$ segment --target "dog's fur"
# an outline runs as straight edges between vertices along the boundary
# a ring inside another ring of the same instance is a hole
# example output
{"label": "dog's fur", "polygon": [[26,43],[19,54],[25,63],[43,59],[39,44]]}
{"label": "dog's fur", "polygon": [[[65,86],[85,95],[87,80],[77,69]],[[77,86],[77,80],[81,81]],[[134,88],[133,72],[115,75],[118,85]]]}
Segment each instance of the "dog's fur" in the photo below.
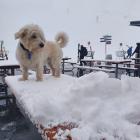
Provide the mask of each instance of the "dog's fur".
{"label": "dog's fur", "polygon": [[[58,33],[55,38],[55,41],[47,41],[44,36],[44,34],[42,30],[38,25],[31,24],[23,27],[16,33],[15,34],[15,39],[19,39],[18,47],[17,48],[16,53],[16,57],[19,62],[23,73],[21,78],[19,79],[22,80],[27,80],[28,78],[28,70],[31,69],[35,69],[36,71],[36,77],[37,81],[39,81],[43,80],[43,66],[46,64],[48,64],[51,69],[52,73],[53,76],[58,77],[59,77],[61,72],[60,69],[61,62],[62,56],[62,50],[61,48],[65,47],[68,41],[68,36],[63,32]],[[30,52],[30,59],[28,56]]]}

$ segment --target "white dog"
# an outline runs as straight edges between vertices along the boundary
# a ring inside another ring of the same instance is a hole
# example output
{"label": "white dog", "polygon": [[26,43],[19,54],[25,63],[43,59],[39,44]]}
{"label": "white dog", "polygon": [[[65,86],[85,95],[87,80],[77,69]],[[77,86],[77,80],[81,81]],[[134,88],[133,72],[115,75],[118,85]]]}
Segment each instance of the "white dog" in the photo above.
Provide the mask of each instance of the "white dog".
{"label": "white dog", "polygon": [[48,64],[50,66],[52,73],[53,76],[58,77],[59,77],[61,72],[60,68],[62,56],[62,48],[67,45],[68,40],[68,36],[63,32],[57,34],[55,38],[55,41],[47,41],[44,36],[44,34],[41,28],[37,25],[31,24],[32,25],[27,25],[22,28],[16,33],[15,34],[15,39],[19,39],[18,47],[17,48],[16,53],[16,57],[20,64],[20,66],[22,70],[22,78],[21,76],[20,80],[27,80],[28,78],[28,70],[31,69],[35,69],[36,71],[36,75],[37,81],[39,81],[43,80],[43,68],[44,64]]}

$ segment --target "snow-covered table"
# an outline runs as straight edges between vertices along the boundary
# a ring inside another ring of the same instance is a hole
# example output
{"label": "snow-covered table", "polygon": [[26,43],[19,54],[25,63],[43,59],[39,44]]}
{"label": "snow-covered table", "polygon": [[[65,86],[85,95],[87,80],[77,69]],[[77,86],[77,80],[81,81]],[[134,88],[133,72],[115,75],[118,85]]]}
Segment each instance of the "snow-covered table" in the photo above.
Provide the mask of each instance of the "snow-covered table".
{"label": "snow-covered table", "polygon": [[11,89],[17,100],[33,123],[37,125],[43,136],[47,140],[72,140],[92,140],[140,140],[140,78],[131,77],[125,76],[127,75],[122,76],[121,80],[114,78],[110,78],[106,73],[100,72],[95,73],[91,73],[83,76],[79,78],[75,78],[63,75],[59,78],[55,78],[50,75],[44,75],[44,82],[39,82],[35,81],[35,75],[31,75],[28,81],[18,81],[19,76],[14,76],[6,77],[6,81],[8,85]]}
{"label": "snow-covered table", "polygon": [[[63,123],[52,126],[47,126],[51,124],[48,123],[50,122],[46,122],[51,118],[47,118],[48,114],[54,112],[51,110],[52,106],[56,104],[56,102],[61,102],[62,99],[63,101],[63,89],[67,89],[73,81],[75,78],[65,75],[62,74],[60,78],[56,78],[50,75],[44,75],[44,80],[38,83],[35,79],[35,75],[30,75],[29,80],[25,81],[20,81],[18,80],[20,76],[7,76],[5,80],[7,84],[16,98],[16,99],[18,103],[19,107],[29,118],[39,129],[44,139],[50,138],[50,140],[53,140],[54,135],[58,132],[58,129],[64,130],[68,129],[69,130],[76,126],[74,123],[70,122],[63,122]],[[66,140],[70,140],[70,136],[68,135]]]}
{"label": "snow-covered table", "polygon": [[[115,64],[115,77],[118,78],[118,73],[119,65],[122,64],[130,63],[132,61],[128,59],[120,60],[109,60],[105,59],[107,60],[93,59],[81,59],[82,62],[91,62],[89,63],[94,62],[106,62],[111,64]],[[90,63],[90,65],[91,65],[91,64]]]}
{"label": "snow-covered table", "polygon": [[15,61],[11,60],[3,60],[1,61],[0,62],[0,69],[3,70],[6,74],[6,70],[11,70],[11,75],[15,75],[15,69],[21,68],[20,67],[17,61],[13,60]]}

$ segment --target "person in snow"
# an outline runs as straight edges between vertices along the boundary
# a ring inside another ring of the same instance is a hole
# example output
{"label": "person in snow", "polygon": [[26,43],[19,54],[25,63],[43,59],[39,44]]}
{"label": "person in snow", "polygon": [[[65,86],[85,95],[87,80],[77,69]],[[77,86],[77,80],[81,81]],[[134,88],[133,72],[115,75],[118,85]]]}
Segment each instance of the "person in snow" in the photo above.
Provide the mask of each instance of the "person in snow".
{"label": "person in snow", "polygon": [[128,45],[127,56],[127,58],[131,58],[132,54],[132,46],[129,47]]}
{"label": "person in snow", "polygon": [[120,45],[120,50],[121,50],[123,54],[123,58],[125,59],[125,57],[126,51],[124,51],[123,44],[123,43],[118,44]]}
{"label": "person in snow", "polygon": [[135,58],[140,58],[140,43],[136,43],[137,46],[136,47],[133,53],[132,52],[132,57],[135,53]]}
{"label": "person in snow", "polygon": [[[82,62],[81,59],[85,59],[84,58],[88,53],[87,48],[82,45],[78,44],[78,61],[80,62],[80,66],[86,65],[86,62]],[[78,76],[82,76],[83,74],[83,70],[81,69],[80,68],[77,74]]]}
{"label": "person in snow", "polygon": [[[136,47],[133,53],[132,52],[132,57],[135,53],[135,58],[140,58],[140,43],[136,43],[137,46]],[[139,69],[135,71],[135,75],[136,77],[139,76],[140,78],[140,66],[139,65],[135,65],[136,69],[137,68]],[[136,60],[135,59],[135,64],[140,64],[140,59]]]}
{"label": "person in snow", "polygon": [[85,59],[84,58],[88,53],[87,48],[82,45],[78,44],[78,61],[80,61],[80,65],[82,65],[81,59]]}

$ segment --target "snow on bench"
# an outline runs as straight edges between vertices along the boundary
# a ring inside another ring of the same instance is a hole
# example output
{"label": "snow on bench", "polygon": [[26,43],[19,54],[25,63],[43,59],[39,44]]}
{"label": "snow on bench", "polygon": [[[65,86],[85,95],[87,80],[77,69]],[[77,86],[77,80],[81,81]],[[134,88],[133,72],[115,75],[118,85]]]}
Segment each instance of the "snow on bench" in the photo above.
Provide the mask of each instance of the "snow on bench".
{"label": "snow on bench", "polygon": [[[61,103],[61,100],[64,100],[64,91],[63,93],[64,88],[67,90],[75,78],[65,75],[61,75],[61,77],[60,78],[56,78],[50,75],[44,75],[44,80],[39,82],[36,81],[35,74],[33,73],[29,76],[29,80],[24,81],[20,81],[18,80],[21,75],[15,76],[7,76],[5,79],[7,84],[11,90],[13,95],[15,96],[17,103],[18,106],[23,114],[27,116],[36,126],[44,139],[48,139],[53,140],[53,137],[61,130],[64,134],[66,130],[69,131],[73,128],[78,127],[76,123],[70,122],[61,122],[57,120],[55,121],[57,122],[52,122],[50,121],[58,117],[55,115],[60,113],[58,112],[55,113],[57,114],[53,114],[53,108],[55,108],[59,110],[59,107],[55,105],[59,102]],[[64,137],[68,138],[65,140],[70,140],[70,135]],[[51,118],[49,118],[49,115],[54,116]]]}
{"label": "snow on bench", "polygon": [[94,65],[94,67],[98,67],[101,68],[99,67],[103,68],[101,67],[110,68],[117,68],[113,65]]}
{"label": "snow on bench", "polygon": [[[119,66],[118,69],[133,70],[137,70],[138,68],[131,67],[123,66]],[[99,67],[112,68],[117,68],[115,66],[111,65],[96,65],[93,67]]]}
{"label": "snow on bench", "polygon": [[6,77],[6,81],[16,98],[19,103],[24,109],[26,113],[30,118],[34,124],[36,124],[45,140],[94,140],[96,139],[101,140],[105,139],[106,140],[112,139],[113,140],[117,139],[126,140],[126,139],[133,140],[139,140],[140,138],[140,97],[140,78],[130,77],[124,75],[120,80],[113,78],[109,78],[109,75],[103,72],[96,73],[92,73],[83,76],[79,78],[75,78],[63,75],[59,78],[55,78],[50,75],[44,75],[44,81],[40,82],[35,81],[35,75],[30,75],[29,80],[25,81],[18,81],[19,76],[10,76]]}
{"label": "snow on bench", "polygon": [[122,67],[124,66],[120,67],[122,66],[117,67],[120,69],[129,70],[135,71],[139,69],[138,68],[130,67],[124,67],[126,66]]}
{"label": "snow on bench", "polygon": [[114,70],[110,69],[99,68],[95,67],[85,66],[81,66],[75,65],[74,68],[82,69],[86,69],[94,71],[101,71],[109,73],[111,73],[116,72]]}
{"label": "snow on bench", "polygon": [[[134,72],[138,70],[138,68],[126,66],[119,66],[118,69],[125,70],[127,71],[130,76],[130,72],[134,73]],[[109,68],[114,68],[115,70],[116,67],[112,65],[96,65],[93,67],[97,67],[102,68],[102,67]]]}

